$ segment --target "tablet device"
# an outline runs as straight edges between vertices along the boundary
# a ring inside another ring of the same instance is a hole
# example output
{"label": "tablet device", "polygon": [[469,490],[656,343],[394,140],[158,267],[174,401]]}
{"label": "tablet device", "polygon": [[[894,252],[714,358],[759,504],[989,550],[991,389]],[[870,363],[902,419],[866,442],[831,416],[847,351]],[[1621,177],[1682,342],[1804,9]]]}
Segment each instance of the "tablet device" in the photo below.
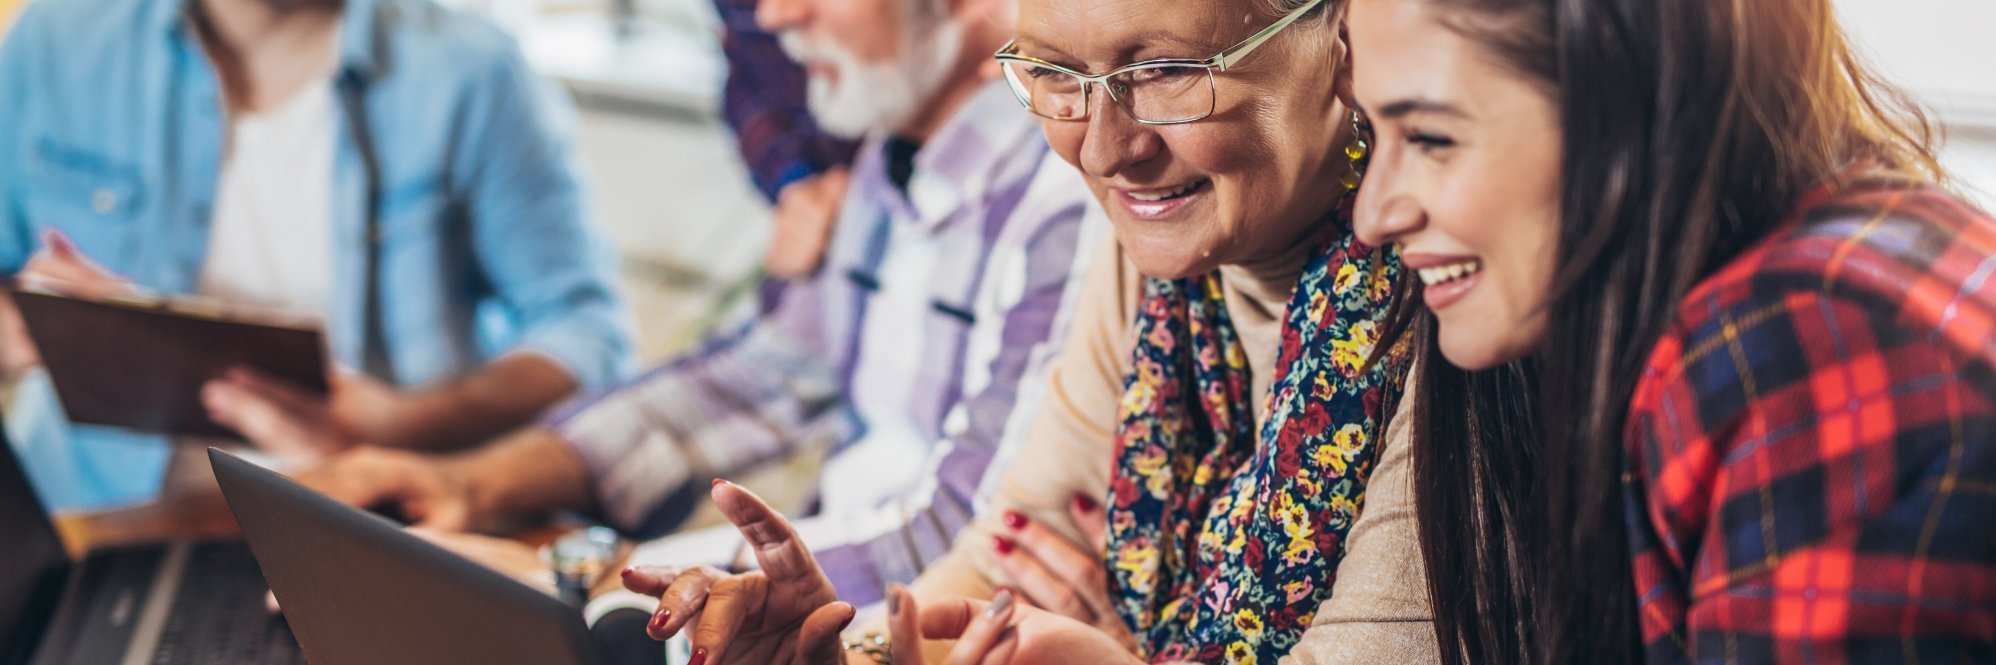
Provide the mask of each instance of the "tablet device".
{"label": "tablet device", "polygon": [[9,288],[70,422],[112,426],[163,434],[236,437],[236,433],[210,420],[200,398],[202,385],[236,367],[248,367],[316,394],[328,392],[326,351],[322,333],[316,326],[242,308],[227,308],[196,299],[171,299],[140,296],[100,300],[66,296],[37,288]]}

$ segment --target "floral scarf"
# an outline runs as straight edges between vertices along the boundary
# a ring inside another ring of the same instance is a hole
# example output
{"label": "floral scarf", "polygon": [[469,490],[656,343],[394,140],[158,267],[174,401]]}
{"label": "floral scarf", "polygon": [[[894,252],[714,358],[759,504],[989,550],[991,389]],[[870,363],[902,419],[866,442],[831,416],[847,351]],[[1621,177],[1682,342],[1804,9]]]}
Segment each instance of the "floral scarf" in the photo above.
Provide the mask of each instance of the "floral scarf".
{"label": "floral scarf", "polygon": [[1271,665],[1294,646],[1331,590],[1346,536],[1357,517],[1377,447],[1405,373],[1405,353],[1399,349],[1386,360],[1367,368],[1399,271],[1397,256],[1362,245],[1340,219],[1344,231],[1331,245],[1312,254],[1288,307],[1265,422],[1256,438],[1243,350],[1228,315],[1218,273],[1178,280],[1149,280],[1137,321],[1133,368],[1120,403],[1115,465],[1107,505],[1111,599],[1152,662],[1179,660]]}

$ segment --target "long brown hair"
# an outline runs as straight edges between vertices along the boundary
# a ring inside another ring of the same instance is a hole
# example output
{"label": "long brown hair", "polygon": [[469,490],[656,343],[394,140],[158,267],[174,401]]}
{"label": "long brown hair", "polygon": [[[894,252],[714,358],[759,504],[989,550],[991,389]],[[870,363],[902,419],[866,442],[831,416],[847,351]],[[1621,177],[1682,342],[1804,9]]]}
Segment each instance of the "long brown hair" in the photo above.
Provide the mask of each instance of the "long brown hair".
{"label": "long brown hair", "polygon": [[1445,663],[1613,663],[1640,659],[1635,613],[1621,472],[1626,410],[1643,363],[1680,301],[1695,284],[1770,232],[1801,194],[1861,160],[1939,180],[1930,126],[1914,104],[1872,75],[1853,54],[1827,0],[1422,0],[1440,12],[1445,23],[1520,75],[1542,85],[1559,110],[1564,136],[1556,286],[1545,305],[1548,334],[1535,354],[1499,368],[1471,372],[1452,367],[1438,353],[1431,314],[1410,305],[1393,317],[1392,336],[1413,335],[1420,355],[1414,439],[1420,534]]}

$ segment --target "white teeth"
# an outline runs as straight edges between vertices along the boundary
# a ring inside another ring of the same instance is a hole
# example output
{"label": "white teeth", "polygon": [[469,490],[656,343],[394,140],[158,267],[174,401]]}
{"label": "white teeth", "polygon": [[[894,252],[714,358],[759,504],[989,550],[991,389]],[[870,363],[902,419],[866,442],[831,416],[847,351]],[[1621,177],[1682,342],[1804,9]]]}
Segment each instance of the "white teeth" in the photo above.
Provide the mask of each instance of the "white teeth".
{"label": "white teeth", "polygon": [[1480,260],[1472,260],[1441,266],[1418,269],[1418,273],[1423,282],[1428,286],[1432,286],[1457,280],[1476,274],[1481,270]]}
{"label": "white teeth", "polygon": [[1196,181],[1171,190],[1148,192],[1127,192],[1132,199],[1145,202],[1156,202],[1179,196],[1189,192],[1200,183]]}

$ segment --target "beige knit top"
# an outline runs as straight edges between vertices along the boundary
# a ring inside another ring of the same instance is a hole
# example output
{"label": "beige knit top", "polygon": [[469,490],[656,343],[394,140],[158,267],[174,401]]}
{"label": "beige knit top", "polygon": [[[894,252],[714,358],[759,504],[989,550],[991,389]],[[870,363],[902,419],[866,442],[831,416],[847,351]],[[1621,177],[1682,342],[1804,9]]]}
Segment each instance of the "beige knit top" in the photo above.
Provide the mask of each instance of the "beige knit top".
{"label": "beige knit top", "polygon": [[[1051,385],[1017,455],[1003,464],[995,491],[980,520],[958,537],[952,552],[932,566],[915,585],[920,596],[951,594],[990,597],[998,584],[1010,584],[990,549],[991,537],[1002,528],[995,519],[1005,509],[1017,510],[1079,541],[1080,533],[1067,508],[1072,495],[1105,496],[1113,458],[1116,408],[1130,364],[1132,326],[1143,290],[1143,278],[1114,242],[1104,242],[1083,285],[1065,349],[1050,371]],[[1407,427],[1411,394],[1390,424],[1360,516],[1349,535],[1333,594],[1284,664],[1419,663],[1438,661],[1415,523]],[[1248,357],[1253,394],[1263,396],[1268,390],[1285,310],[1305,257],[1281,262],[1285,269],[1260,271],[1231,265],[1221,270],[1230,315]],[[1265,399],[1255,400],[1256,422],[1265,418]]]}

